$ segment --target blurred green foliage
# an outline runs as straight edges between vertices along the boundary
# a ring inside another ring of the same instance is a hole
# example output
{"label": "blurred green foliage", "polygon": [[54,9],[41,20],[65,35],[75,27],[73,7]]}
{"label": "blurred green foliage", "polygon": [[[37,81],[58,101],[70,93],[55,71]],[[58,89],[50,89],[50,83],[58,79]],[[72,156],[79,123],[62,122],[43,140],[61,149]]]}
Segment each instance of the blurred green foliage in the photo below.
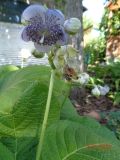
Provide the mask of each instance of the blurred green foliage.
{"label": "blurred green foliage", "polygon": [[98,79],[99,79],[105,83],[105,84],[109,85],[110,89],[110,95],[109,93],[110,99],[111,97],[114,103],[114,105],[119,105],[120,103],[120,62],[116,62],[118,63],[114,63],[107,65],[106,64],[99,66],[101,65],[91,66],[88,68],[88,71]]}
{"label": "blurred green foliage", "polygon": [[119,35],[120,33],[120,8],[119,10],[111,11],[109,9],[105,9],[105,12],[102,18],[102,20],[100,26],[100,30],[104,33],[106,37],[108,36],[115,35]]}
{"label": "blurred green foliage", "polygon": [[58,8],[64,13],[66,1],[64,0],[55,0],[55,4],[56,8]]}
{"label": "blurred green foliage", "polygon": [[107,113],[102,113],[101,117],[102,115],[102,119],[106,119],[107,121],[106,127],[107,127],[112,131],[115,133],[116,137],[120,140],[120,111],[116,111],[118,112],[111,112],[108,114],[109,113],[105,114]]}
{"label": "blurred green foliage", "polygon": [[84,49],[85,57],[85,63],[88,64],[95,64],[96,61],[101,62],[103,62],[105,57],[106,44],[106,40],[105,39],[103,36],[99,36],[101,37],[95,39],[91,41],[86,45]]}

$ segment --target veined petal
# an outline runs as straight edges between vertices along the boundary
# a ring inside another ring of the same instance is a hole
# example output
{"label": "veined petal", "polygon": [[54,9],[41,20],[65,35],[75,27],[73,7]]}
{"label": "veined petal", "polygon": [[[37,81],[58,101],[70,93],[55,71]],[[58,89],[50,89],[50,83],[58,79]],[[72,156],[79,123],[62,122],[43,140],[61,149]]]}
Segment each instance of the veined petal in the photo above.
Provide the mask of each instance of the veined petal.
{"label": "veined petal", "polygon": [[50,27],[54,25],[63,25],[64,24],[64,20],[65,20],[64,16],[61,11],[54,9],[55,10],[48,9],[45,15],[45,21],[48,27]]}
{"label": "veined petal", "polygon": [[28,22],[33,22],[38,21],[36,22],[44,23],[45,21],[45,13],[47,9],[43,6],[41,5],[33,4],[35,5],[31,5],[24,10],[22,14],[22,18],[21,19],[23,20],[21,20],[23,23],[27,21]]}
{"label": "veined petal", "polygon": [[63,32],[60,37],[58,41],[57,42],[58,45],[62,46],[67,45],[67,34],[63,31],[65,30],[62,30]]}
{"label": "veined petal", "polygon": [[36,24],[31,24],[26,27],[26,33],[29,38],[29,40],[31,40],[33,42],[39,43],[42,37],[42,32],[44,32],[44,26],[39,24],[40,23],[34,23]]}
{"label": "veined petal", "polygon": [[30,38],[27,34],[27,27],[25,27],[22,32],[21,37],[25,42],[31,41],[30,40]]}
{"label": "veined petal", "polygon": [[[56,9],[53,10],[57,12],[61,15],[61,17],[65,22],[65,18],[64,15],[60,10]],[[64,23],[64,22],[63,21],[63,23]]]}
{"label": "veined petal", "polygon": [[51,50],[52,46],[39,44],[38,43],[34,43],[34,45],[36,49],[37,50],[41,52],[47,53]]}

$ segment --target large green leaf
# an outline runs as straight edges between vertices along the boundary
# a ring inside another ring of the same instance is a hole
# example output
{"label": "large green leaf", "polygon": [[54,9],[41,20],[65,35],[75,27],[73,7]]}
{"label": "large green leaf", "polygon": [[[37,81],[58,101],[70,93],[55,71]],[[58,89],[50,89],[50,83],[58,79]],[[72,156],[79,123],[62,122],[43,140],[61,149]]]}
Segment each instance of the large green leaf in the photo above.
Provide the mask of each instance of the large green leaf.
{"label": "large green leaf", "polygon": [[[7,74],[1,81],[0,96],[1,101],[0,102],[0,160],[34,160],[36,152],[36,145],[38,142],[39,127],[41,126],[43,120],[48,91],[50,74],[50,70],[49,67],[37,66],[33,66],[31,67],[27,67],[23,69],[18,70],[11,74]],[[55,78],[55,86],[54,84],[53,94],[51,102],[51,106],[49,115],[48,120],[48,125],[60,119],[60,109],[66,97],[66,94],[68,94],[69,86],[63,82]]]}
{"label": "large green leaf", "polygon": [[[103,128],[101,128],[101,132],[104,134],[99,134],[95,132],[94,131],[93,129],[86,126],[83,125],[85,124],[79,124],[81,123],[66,120],[62,120],[49,127],[46,133],[46,137],[43,148],[42,153],[41,160],[91,160],[120,160],[120,154],[119,147],[120,147],[118,142],[115,138],[107,129]],[[88,125],[89,127],[89,122]]]}
{"label": "large green leaf", "polygon": [[[38,132],[39,125],[41,124],[43,120],[45,107],[47,98],[49,84],[50,70],[48,67],[32,66],[33,67],[28,67],[17,71],[12,74],[9,75],[5,80],[0,89],[0,135],[3,136],[1,135],[13,136],[18,137],[22,135],[26,136],[35,136]],[[60,115],[60,109],[65,99],[65,96],[67,92],[68,86],[64,83],[63,82],[56,79],[55,82],[52,99],[51,101],[51,105],[48,122],[49,124],[56,120],[58,120]]]}
{"label": "large green leaf", "polygon": [[0,66],[0,87],[1,89],[2,85],[9,75],[13,73],[14,72],[19,69],[18,67],[11,65],[6,65],[4,66]]}
{"label": "large green leaf", "polygon": [[[16,71],[11,74],[7,75],[2,83],[0,90],[0,151],[0,160],[35,160],[36,148],[38,141],[39,127],[43,120],[44,113],[49,83],[50,71],[48,67],[32,66]],[[69,100],[65,101],[68,90],[69,87],[63,82],[56,79],[55,82],[48,121],[48,126],[43,147],[41,160],[94,160],[119,160],[119,143],[111,132],[106,129],[102,127],[92,119],[79,117],[73,107]],[[61,114],[61,119],[63,120],[58,121],[60,118],[60,110],[62,105],[63,107]]]}
{"label": "large green leaf", "polygon": [[0,159],[3,160],[35,160],[36,151],[36,147],[38,142],[37,143],[37,138],[29,137],[23,137],[19,138],[11,137],[3,137],[2,139],[1,137],[0,152]]}
{"label": "large green leaf", "polygon": [[[73,122],[76,122],[83,125],[89,130],[90,129],[92,129],[93,132],[106,138],[107,139],[108,139],[111,137],[111,133],[113,136],[115,140],[116,138],[115,136],[114,133],[107,129],[99,123],[93,118],[88,117],[84,116],[80,116],[77,112],[73,105],[72,104],[69,99],[67,99],[64,104],[61,110],[61,120],[69,120]],[[106,129],[107,134],[104,134],[103,130],[104,128],[104,132]],[[118,143],[120,144],[119,141]]]}
{"label": "large green leaf", "polygon": [[[97,122],[95,119],[89,117],[81,116],[78,114],[75,108],[72,104],[70,100],[68,99],[66,99],[65,103],[64,103],[62,108],[61,110],[61,114],[60,119],[63,120],[69,120],[83,124],[87,126],[88,127],[90,127],[96,130],[102,126],[98,123]],[[89,122],[89,126],[87,125]]]}
{"label": "large green leaf", "polygon": [[13,65],[6,65],[4,66],[0,66],[0,78],[4,76],[9,72],[15,71],[19,69],[19,68]]}

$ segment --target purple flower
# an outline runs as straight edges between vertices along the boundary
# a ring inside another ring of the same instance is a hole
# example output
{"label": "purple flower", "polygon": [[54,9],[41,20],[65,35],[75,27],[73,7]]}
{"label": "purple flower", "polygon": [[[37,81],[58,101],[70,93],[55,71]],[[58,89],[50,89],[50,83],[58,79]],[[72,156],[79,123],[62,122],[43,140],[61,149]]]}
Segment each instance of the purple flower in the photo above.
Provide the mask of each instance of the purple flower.
{"label": "purple flower", "polygon": [[22,39],[27,42],[30,41],[34,42],[35,48],[40,51],[43,52],[49,52],[51,48],[52,47],[57,44],[60,45],[65,45],[66,41],[66,37],[63,26],[64,22],[64,16],[61,12],[61,11],[54,9],[47,9],[40,5],[32,5],[25,9],[22,15],[22,20],[28,24],[24,29],[22,32]]}

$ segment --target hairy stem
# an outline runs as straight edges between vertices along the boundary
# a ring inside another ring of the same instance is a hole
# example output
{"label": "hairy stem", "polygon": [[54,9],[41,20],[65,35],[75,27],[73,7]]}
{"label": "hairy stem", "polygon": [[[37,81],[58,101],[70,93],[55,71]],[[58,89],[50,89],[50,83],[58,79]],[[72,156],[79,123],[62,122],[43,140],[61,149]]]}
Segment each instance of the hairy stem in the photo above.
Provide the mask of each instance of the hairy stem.
{"label": "hairy stem", "polygon": [[47,124],[48,117],[49,113],[51,100],[53,88],[54,80],[54,70],[52,70],[51,73],[51,75],[49,87],[48,96],[46,106],[44,117],[42,126],[41,130],[40,139],[39,137],[39,142],[36,155],[36,160],[40,160],[41,153],[44,140],[45,132]]}

